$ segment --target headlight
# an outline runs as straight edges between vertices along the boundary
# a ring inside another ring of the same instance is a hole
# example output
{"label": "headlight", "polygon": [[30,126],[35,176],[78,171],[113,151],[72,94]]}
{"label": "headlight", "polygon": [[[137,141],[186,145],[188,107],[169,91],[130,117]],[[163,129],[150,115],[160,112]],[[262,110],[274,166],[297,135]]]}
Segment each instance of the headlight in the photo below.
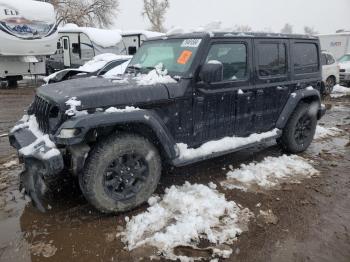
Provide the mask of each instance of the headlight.
{"label": "headlight", "polygon": [[80,129],[62,129],[60,132],[59,136],[57,137],[62,138],[72,138],[76,136],[80,133]]}

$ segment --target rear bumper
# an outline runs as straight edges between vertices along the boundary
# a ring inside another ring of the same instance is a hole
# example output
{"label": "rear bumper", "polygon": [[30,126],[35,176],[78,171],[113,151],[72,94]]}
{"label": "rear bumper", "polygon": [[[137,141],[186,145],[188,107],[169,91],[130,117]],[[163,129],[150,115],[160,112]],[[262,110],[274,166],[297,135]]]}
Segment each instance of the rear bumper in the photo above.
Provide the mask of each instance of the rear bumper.
{"label": "rear bumper", "polygon": [[[59,150],[49,145],[43,137],[37,137],[28,127],[24,127],[9,133],[9,141],[11,145],[17,150],[20,161],[24,163],[26,170],[31,168],[32,161],[39,162],[41,169],[41,173],[45,176],[49,176],[57,174],[61,172],[64,167],[64,163],[62,155]],[[23,124],[23,122],[19,122],[18,124]]]}

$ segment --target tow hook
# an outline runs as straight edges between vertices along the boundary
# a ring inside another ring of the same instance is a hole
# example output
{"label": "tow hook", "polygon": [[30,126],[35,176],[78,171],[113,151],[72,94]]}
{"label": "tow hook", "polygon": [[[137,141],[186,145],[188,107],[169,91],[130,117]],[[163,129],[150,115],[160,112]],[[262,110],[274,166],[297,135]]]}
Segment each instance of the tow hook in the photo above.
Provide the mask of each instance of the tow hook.
{"label": "tow hook", "polygon": [[47,189],[47,187],[44,181],[43,176],[40,172],[40,169],[37,164],[33,163],[32,163],[29,169],[25,170],[24,171],[20,173],[20,191],[24,190],[24,193],[30,197],[32,201],[33,206],[34,206],[40,211],[44,213],[46,212],[46,209],[42,201],[44,195]]}

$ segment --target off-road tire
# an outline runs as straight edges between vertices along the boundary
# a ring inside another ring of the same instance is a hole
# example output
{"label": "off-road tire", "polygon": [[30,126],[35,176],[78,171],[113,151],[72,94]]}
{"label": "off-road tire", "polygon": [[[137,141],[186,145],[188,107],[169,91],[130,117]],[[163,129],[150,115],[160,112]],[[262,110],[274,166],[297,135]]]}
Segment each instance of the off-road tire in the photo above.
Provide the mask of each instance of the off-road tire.
{"label": "off-road tire", "polygon": [[[311,104],[306,103],[301,101],[292,114],[283,130],[282,135],[278,142],[282,147],[286,151],[290,153],[299,153],[304,151],[308,148],[312,141],[315,134],[317,123],[317,112],[311,112],[316,110],[311,110]],[[296,137],[298,122],[303,120],[304,117],[309,118],[310,122],[310,126],[308,134],[305,138],[302,143],[298,143]]]}
{"label": "off-road tire", "polygon": [[[79,177],[79,183],[82,191],[86,199],[98,210],[104,213],[114,213],[128,211],[138,206],[148,200],[148,199],[156,189],[161,175],[161,160],[157,148],[149,141],[145,138],[134,134],[116,134],[100,142],[94,147],[87,160],[84,171]],[[140,191],[130,198],[121,200],[115,200],[108,192],[104,183],[107,170],[114,161],[120,156],[131,151],[144,157],[148,170],[147,177],[144,181]]]}

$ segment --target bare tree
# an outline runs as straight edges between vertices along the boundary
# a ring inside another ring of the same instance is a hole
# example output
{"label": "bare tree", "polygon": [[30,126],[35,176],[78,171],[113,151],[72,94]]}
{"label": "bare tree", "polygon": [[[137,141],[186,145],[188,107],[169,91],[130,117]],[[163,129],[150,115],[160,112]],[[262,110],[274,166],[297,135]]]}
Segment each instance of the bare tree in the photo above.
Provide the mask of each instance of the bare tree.
{"label": "bare tree", "polygon": [[287,22],[281,30],[281,33],[286,34],[292,34],[293,32],[293,26],[290,24],[288,23]]}
{"label": "bare tree", "polygon": [[252,28],[248,25],[235,25],[235,31],[240,32],[251,32],[252,30]]}
{"label": "bare tree", "polygon": [[151,30],[160,32],[164,32],[165,30],[164,26],[165,16],[167,9],[170,7],[169,0],[143,0],[144,4],[144,8],[142,14],[147,17],[151,24]]}
{"label": "bare tree", "polygon": [[89,26],[108,27],[113,24],[114,19],[118,10],[119,0],[49,0],[50,3],[53,4],[56,10],[57,18],[58,23],[74,23],[80,26]]}
{"label": "bare tree", "polygon": [[312,27],[306,26],[305,26],[304,29],[304,33],[308,35],[315,35],[319,33]]}

